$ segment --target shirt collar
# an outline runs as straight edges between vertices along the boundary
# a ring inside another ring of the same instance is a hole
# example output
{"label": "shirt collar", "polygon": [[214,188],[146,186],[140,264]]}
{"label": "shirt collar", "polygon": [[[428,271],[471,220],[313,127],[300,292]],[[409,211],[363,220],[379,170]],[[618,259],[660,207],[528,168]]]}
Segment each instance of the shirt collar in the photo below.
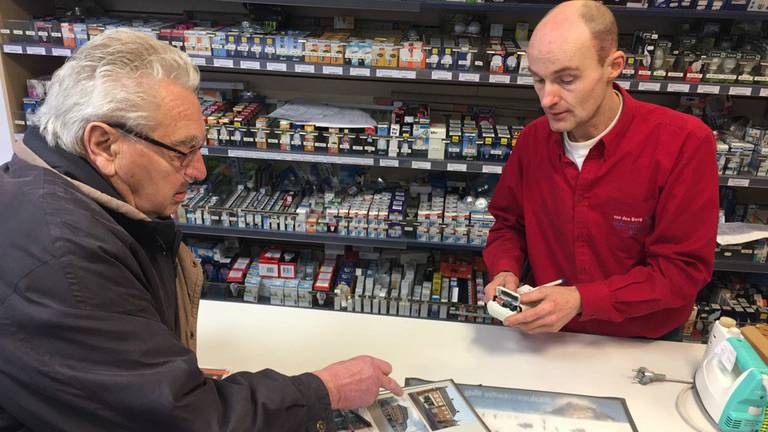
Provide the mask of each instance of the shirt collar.
{"label": "shirt collar", "polygon": [[[624,88],[613,82],[613,88],[621,94],[622,100],[622,110],[614,127],[595,144],[594,149],[602,154],[603,157],[610,158],[616,151],[631,125],[634,117],[634,113],[637,108],[638,101],[630,96]],[[568,160],[564,150],[564,142],[562,133],[555,132],[550,130],[550,140],[555,150],[556,157],[561,161]]]}
{"label": "shirt collar", "polygon": [[634,113],[637,111],[638,101],[630,96],[628,92],[622,87],[613,82],[613,88],[621,94],[623,102],[622,111],[614,127],[607,134],[603,136],[601,140],[605,145],[605,157],[610,158],[617,150],[628,133],[634,118]]}

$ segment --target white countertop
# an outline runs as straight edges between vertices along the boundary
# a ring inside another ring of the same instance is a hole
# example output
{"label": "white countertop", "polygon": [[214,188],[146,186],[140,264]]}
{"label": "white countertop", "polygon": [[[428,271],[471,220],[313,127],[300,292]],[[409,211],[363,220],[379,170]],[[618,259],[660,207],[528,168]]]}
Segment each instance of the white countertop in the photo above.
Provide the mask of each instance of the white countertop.
{"label": "white countertop", "polygon": [[452,379],[459,383],[473,384],[625,398],[639,431],[692,431],[675,411],[675,399],[684,384],[661,382],[643,386],[632,383],[633,369],[642,365],[672,378],[691,379],[705,349],[705,345],[563,333],[540,335],[527,335],[516,330],[497,326],[285,307],[203,300],[200,307],[198,329],[198,356],[201,367],[225,368],[231,371],[251,371],[270,368],[289,375],[316,370],[330,363],[361,354],[369,354],[389,361],[394,366],[392,375],[401,385],[406,376],[431,380]]}

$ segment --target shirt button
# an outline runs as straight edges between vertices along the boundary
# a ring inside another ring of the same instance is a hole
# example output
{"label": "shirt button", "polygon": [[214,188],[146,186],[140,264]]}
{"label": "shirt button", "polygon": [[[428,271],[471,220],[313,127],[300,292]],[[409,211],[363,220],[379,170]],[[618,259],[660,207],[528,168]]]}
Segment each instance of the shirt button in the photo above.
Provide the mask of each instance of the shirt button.
{"label": "shirt button", "polygon": [[319,432],[324,432],[326,429],[326,424],[323,420],[319,420],[316,424],[316,430]]}
{"label": "shirt button", "polygon": [[194,331],[190,331],[189,333],[189,337],[192,339],[196,338],[195,337]]}
{"label": "shirt button", "polygon": [[199,263],[195,260],[193,260],[192,263],[193,268],[197,268],[198,264]]}

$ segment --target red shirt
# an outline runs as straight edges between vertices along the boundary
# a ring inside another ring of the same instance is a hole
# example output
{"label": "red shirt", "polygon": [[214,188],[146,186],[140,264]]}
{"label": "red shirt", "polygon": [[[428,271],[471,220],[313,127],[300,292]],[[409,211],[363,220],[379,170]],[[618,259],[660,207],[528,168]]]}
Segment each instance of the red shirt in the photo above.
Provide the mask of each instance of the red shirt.
{"label": "red shirt", "polygon": [[615,126],[589,152],[581,170],[565,155],[562,134],[551,131],[544,116],[525,127],[504,170],[491,202],[490,211],[496,219],[484,251],[484,258],[492,275],[505,270],[519,275],[526,255],[530,263],[535,283],[540,285],[563,277],[569,285],[575,285],[581,295],[582,312],[567,324],[562,330],[609,335],[659,337],[688,320],[697,293],[712,276],[718,217],[718,179],[713,133],[700,119],[664,107],[635,100],[622,88],[615,86],[623,96],[623,109]]}

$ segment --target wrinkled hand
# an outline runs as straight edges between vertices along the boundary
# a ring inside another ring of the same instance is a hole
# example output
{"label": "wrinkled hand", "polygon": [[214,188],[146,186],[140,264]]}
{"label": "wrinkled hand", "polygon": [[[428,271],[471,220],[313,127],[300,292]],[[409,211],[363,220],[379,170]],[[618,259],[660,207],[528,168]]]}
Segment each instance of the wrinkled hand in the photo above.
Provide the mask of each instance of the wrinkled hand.
{"label": "wrinkled hand", "polygon": [[501,286],[513,291],[516,291],[519,286],[519,278],[511,272],[499,272],[491,282],[487,284],[484,290],[485,296],[485,303],[491,302],[496,292],[496,287]]}
{"label": "wrinkled hand", "polygon": [[581,297],[575,286],[552,286],[548,287],[541,287],[536,290],[519,296],[522,305],[531,305],[532,307],[509,317],[504,322],[504,326],[517,327],[528,333],[534,333],[557,332],[581,311]]}
{"label": "wrinkled hand", "polygon": [[322,380],[328,391],[331,403],[333,409],[355,409],[370,406],[378,395],[381,386],[400,397],[403,393],[402,388],[389,376],[393,367],[387,362],[371,356],[358,356],[351,359],[334,363],[314,373]]}

